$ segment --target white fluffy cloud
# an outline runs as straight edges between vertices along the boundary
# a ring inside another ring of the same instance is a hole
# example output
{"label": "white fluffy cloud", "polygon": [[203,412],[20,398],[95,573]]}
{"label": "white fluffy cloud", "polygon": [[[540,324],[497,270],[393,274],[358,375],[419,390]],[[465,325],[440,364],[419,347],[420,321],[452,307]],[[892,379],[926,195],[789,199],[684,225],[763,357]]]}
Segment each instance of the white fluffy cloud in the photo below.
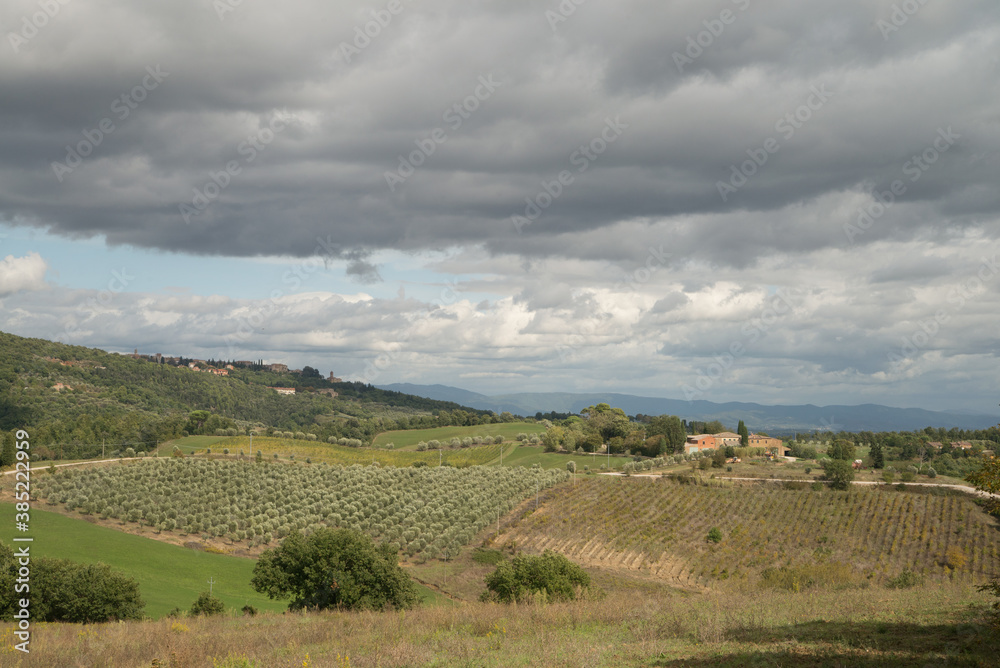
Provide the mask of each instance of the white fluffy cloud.
{"label": "white fluffy cloud", "polygon": [[23,257],[6,256],[0,263],[0,297],[23,291],[29,291],[40,290],[46,287],[45,276],[48,269],[48,263],[37,253],[31,253]]}

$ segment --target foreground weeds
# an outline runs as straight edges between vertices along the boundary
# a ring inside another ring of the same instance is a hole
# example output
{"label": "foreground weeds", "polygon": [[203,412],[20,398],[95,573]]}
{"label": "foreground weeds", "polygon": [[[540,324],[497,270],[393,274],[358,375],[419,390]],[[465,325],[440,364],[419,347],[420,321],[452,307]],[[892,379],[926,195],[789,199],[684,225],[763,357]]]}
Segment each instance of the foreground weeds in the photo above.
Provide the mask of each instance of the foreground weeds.
{"label": "foreground weeds", "polygon": [[766,591],[749,594],[612,594],[602,601],[581,601],[543,606],[509,606],[475,603],[402,612],[263,615],[251,618],[204,618],[90,626],[37,624],[28,656],[12,650],[10,628],[0,629],[0,665],[9,666],[291,667],[502,666],[844,665],[861,666],[939,665],[993,665],[1000,643],[986,623],[987,597],[970,587],[948,586],[894,590],[879,588],[833,592]]}

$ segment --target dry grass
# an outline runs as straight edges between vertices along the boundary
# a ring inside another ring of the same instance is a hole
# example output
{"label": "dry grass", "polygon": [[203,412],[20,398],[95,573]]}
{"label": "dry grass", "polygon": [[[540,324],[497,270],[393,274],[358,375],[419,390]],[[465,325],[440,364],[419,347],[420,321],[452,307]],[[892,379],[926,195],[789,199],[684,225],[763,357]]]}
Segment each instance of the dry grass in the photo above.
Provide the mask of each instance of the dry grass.
{"label": "dry grass", "polygon": [[779,593],[684,595],[613,594],[604,600],[517,607],[475,603],[398,613],[331,613],[312,615],[264,615],[253,618],[187,619],[97,626],[37,625],[30,656],[12,652],[10,630],[0,631],[0,664],[13,667],[168,666],[172,668],[211,666],[305,667],[498,666],[836,665],[923,665],[946,662],[950,665],[989,665],[1000,646],[979,622],[984,596],[956,584],[920,590],[892,591],[875,588],[863,592]]}

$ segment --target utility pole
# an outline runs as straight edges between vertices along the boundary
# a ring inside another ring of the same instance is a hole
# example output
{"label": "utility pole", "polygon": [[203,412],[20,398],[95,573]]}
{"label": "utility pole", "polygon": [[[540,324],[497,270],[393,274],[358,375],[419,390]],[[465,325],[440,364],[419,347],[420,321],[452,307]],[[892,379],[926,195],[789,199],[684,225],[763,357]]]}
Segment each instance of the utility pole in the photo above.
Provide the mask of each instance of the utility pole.
{"label": "utility pole", "polygon": [[207,581],[210,585],[210,596],[212,595],[213,589],[215,582],[214,577],[210,577],[208,581]]}

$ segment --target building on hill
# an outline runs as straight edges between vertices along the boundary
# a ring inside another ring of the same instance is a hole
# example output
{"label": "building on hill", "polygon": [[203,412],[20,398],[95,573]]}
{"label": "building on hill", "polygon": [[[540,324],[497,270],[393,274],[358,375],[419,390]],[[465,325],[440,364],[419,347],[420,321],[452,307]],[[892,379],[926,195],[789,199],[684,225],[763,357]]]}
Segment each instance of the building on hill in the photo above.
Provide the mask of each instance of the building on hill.
{"label": "building on hill", "polygon": [[927,446],[934,449],[939,450],[943,447],[943,443],[941,442],[932,441],[927,443]]}
{"label": "building on hill", "polygon": [[295,388],[279,387],[270,387],[268,388],[274,390],[280,394],[287,395],[292,395],[296,394]]}
{"label": "building on hill", "polygon": [[952,446],[954,449],[971,450],[973,446],[972,446],[971,442],[967,441],[957,441],[952,443]]}
{"label": "building on hill", "polygon": [[714,435],[717,447],[725,447],[730,446],[735,447],[739,447],[741,443],[740,435],[732,432],[721,432]]}
{"label": "building on hill", "polygon": [[716,439],[714,435],[702,434],[696,435],[688,436],[685,445],[685,453],[688,454],[699,452],[705,450],[712,450],[716,449]]}
{"label": "building on hill", "polygon": [[340,383],[344,381],[339,377],[335,377],[333,372],[331,371],[328,378],[328,382],[335,383]]}
{"label": "building on hill", "polygon": [[787,456],[791,449],[786,447],[781,439],[766,436],[762,436],[755,434],[750,434],[748,440],[749,447],[760,447],[764,448],[766,453],[774,456],[781,457]]}
{"label": "building on hill", "polygon": [[267,367],[268,370],[274,373],[286,373],[290,370],[286,364],[277,363],[269,364]]}

